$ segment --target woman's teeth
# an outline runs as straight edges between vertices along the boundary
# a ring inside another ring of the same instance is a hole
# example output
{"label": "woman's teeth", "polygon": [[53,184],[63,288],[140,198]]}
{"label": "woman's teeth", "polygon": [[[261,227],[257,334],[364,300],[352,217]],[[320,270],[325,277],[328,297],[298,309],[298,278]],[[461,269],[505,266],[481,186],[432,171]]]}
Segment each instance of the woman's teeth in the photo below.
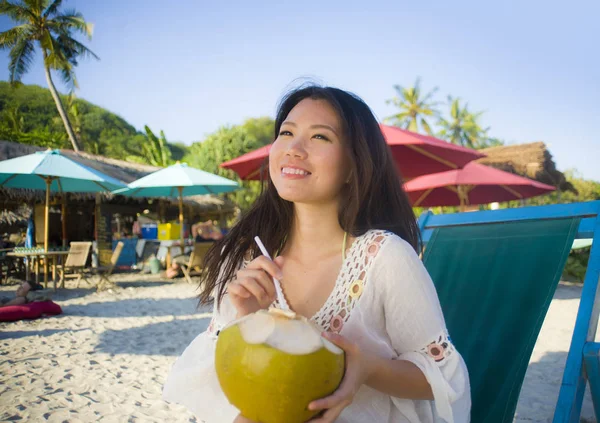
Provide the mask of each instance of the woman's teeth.
{"label": "woman's teeth", "polygon": [[283,174],[305,175],[309,175],[309,172],[300,169],[288,168],[283,168],[282,171]]}

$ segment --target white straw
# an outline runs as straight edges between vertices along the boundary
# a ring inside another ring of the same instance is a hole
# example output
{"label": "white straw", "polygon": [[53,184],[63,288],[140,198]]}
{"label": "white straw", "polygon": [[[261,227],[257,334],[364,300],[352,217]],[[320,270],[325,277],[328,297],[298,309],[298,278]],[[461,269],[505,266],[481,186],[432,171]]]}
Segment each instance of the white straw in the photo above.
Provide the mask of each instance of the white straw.
{"label": "white straw", "polygon": [[[283,295],[283,292],[281,288],[279,280],[275,278],[273,278],[274,283],[276,290],[277,295],[280,306],[283,310],[289,310],[287,303]],[[272,260],[271,256],[269,254],[264,245],[257,235],[254,239],[263,255],[269,259]]]}

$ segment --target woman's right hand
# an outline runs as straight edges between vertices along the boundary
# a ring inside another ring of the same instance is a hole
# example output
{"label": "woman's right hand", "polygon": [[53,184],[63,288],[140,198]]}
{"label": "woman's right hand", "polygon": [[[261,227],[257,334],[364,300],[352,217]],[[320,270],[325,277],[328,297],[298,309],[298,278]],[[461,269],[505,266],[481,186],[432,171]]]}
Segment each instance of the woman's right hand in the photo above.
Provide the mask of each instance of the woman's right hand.
{"label": "woman's right hand", "polygon": [[264,256],[259,256],[248,264],[246,268],[240,269],[236,274],[236,279],[230,282],[227,289],[231,301],[237,311],[238,318],[255,312],[259,310],[268,308],[276,299],[276,291],[273,278],[281,280],[283,275],[281,268],[283,264],[283,258],[280,256],[273,261]]}

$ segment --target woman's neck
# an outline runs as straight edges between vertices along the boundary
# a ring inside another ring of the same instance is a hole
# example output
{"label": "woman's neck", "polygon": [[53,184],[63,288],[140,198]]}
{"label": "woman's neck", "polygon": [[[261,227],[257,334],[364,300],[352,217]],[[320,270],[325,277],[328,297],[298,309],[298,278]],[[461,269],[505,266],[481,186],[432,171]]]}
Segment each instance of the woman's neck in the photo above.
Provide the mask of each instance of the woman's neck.
{"label": "woman's neck", "polygon": [[293,252],[296,256],[309,258],[311,257],[326,256],[337,252],[341,254],[344,235],[344,231],[340,226],[338,219],[338,208],[337,204],[327,205],[294,204],[294,219],[286,248],[287,252]]}

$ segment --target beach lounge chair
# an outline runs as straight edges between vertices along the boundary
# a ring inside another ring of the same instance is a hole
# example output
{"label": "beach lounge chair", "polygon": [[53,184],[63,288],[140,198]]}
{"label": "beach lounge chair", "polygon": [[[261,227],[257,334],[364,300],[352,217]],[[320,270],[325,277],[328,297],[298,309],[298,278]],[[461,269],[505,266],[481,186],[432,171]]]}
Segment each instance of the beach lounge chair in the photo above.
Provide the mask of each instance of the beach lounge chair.
{"label": "beach lounge chair", "polygon": [[195,242],[191,253],[188,261],[182,260],[177,260],[188,283],[192,284],[194,283],[191,277],[193,272],[197,273],[201,272],[203,261],[206,254],[213,244],[212,242]]}
{"label": "beach lounge chair", "polygon": [[76,278],[77,288],[79,287],[79,283],[83,279],[89,284],[91,284],[87,278],[85,273],[86,263],[93,242],[71,242],[69,251],[66,259],[63,265],[56,266],[60,276],[59,286],[64,287],[66,278]]}
{"label": "beach lounge chair", "polygon": [[425,250],[422,258],[435,284],[453,342],[464,357],[469,371],[473,400],[471,422],[512,423],[520,391],[531,354],[575,238],[594,238],[579,309],[554,418],[555,423],[578,422],[586,383],[590,383],[596,416],[600,416],[600,367],[598,363],[599,344],[594,343],[600,303],[597,299],[600,267],[600,201],[593,202],[443,215],[423,214],[419,219]]}
{"label": "beach lounge chair", "polygon": [[91,274],[99,276],[99,280],[96,286],[98,291],[109,288],[114,285],[110,278],[118,261],[124,246],[124,242],[119,241],[116,246],[112,253],[110,263],[106,266],[101,266],[94,268],[90,268],[89,271]]}

